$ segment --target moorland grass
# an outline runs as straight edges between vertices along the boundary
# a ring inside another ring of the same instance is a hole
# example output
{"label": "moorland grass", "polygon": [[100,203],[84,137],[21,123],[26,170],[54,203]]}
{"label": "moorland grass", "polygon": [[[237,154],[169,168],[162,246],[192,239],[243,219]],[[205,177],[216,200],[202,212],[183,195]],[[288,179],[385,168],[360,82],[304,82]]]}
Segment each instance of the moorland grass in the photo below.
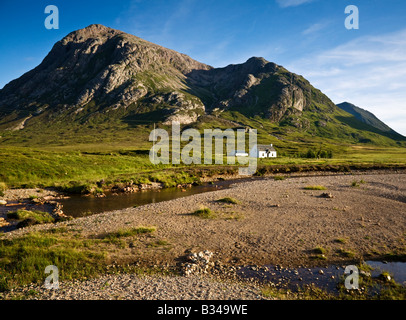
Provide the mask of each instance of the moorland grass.
{"label": "moorland grass", "polygon": [[324,248],[319,246],[315,248],[314,247],[313,252],[316,254],[324,254],[328,251]]}
{"label": "moorland grass", "polygon": [[33,283],[43,283],[46,276],[43,272],[48,265],[54,265],[58,267],[60,280],[82,279],[94,277],[103,273],[107,272],[107,267],[110,262],[110,252],[114,252],[115,255],[119,254],[119,250],[127,246],[126,238],[133,239],[130,237],[144,235],[155,231],[156,227],[145,227],[141,226],[117,231],[89,238],[80,236],[80,230],[70,230],[65,227],[54,228],[37,232],[32,232],[21,237],[10,239],[0,239],[0,292],[9,290],[15,287]]}
{"label": "moorland grass", "polygon": [[[160,182],[165,187],[172,187],[178,184],[199,182],[203,176],[212,176],[224,174],[238,174],[238,169],[241,165],[230,165],[202,164],[198,165],[170,164],[152,164],[149,158],[149,150],[151,146],[141,138],[139,142],[131,140],[127,143],[120,141],[116,143],[111,142],[80,144],[75,144],[73,140],[68,140],[64,146],[48,145],[37,145],[33,139],[30,146],[23,146],[24,142],[17,142],[14,146],[1,144],[0,153],[0,192],[4,192],[4,188],[52,187],[71,193],[97,193],[102,191],[99,187],[107,187],[119,183],[125,183],[131,181],[136,184],[156,182]],[[364,145],[337,145],[323,142],[323,148],[332,149],[335,157],[328,159],[313,159],[297,157],[296,154],[303,151],[299,145],[280,140],[276,145],[278,152],[278,158],[270,159],[258,159],[256,175],[279,174],[309,171],[322,171],[345,172],[358,169],[365,169],[404,168],[406,164],[406,148],[383,147]],[[316,147],[314,142],[303,145],[305,149]],[[98,184],[101,180],[105,181],[103,186]]]}
{"label": "moorland grass", "polygon": [[30,210],[19,209],[19,210],[7,213],[7,218],[12,219],[18,220],[33,219],[37,224],[48,223],[54,222],[55,220],[48,212],[44,212],[37,210],[30,211]]}
{"label": "moorland grass", "polygon": [[126,237],[129,237],[142,234],[151,233],[155,231],[156,231],[156,227],[135,227],[137,228],[121,229],[120,230],[113,232],[108,233],[102,237],[105,239],[114,239]]}
{"label": "moorland grass", "polygon": [[324,186],[320,185],[308,185],[310,186],[305,186],[304,189],[307,190],[326,190],[328,189]]}
{"label": "moorland grass", "polygon": [[6,183],[2,182],[0,182],[0,197],[4,196],[4,192],[6,191],[7,187]]}
{"label": "moorland grass", "polygon": [[31,283],[39,283],[45,281],[44,270],[49,265],[54,265],[58,267],[60,280],[67,280],[92,276],[98,274],[103,270],[103,266],[106,262],[106,256],[102,251],[90,250],[86,249],[82,241],[70,239],[63,239],[57,236],[37,233],[33,233],[12,240],[4,239],[0,239],[0,291],[6,291],[11,289],[16,286],[25,285]]}
{"label": "moorland grass", "polygon": [[201,208],[193,212],[192,215],[205,219],[212,219],[216,218],[216,216],[215,214],[210,208],[202,206]]}

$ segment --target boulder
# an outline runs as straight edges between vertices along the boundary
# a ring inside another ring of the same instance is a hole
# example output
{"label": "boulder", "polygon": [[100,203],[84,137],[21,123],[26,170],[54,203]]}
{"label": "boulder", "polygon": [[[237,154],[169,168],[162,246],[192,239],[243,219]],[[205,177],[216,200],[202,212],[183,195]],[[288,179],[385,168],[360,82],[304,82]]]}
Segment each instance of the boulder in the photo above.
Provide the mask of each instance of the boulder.
{"label": "boulder", "polygon": [[207,250],[196,253],[191,253],[185,257],[188,262],[183,265],[183,272],[186,276],[196,274],[207,273],[208,270],[213,264],[209,262],[213,255],[213,253]]}
{"label": "boulder", "polygon": [[1,217],[0,220],[0,228],[3,227],[8,226],[10,223],[5,219]]}
{"label": "boulder", "polygon": [[328,192],[329,193],[323,193],[319,196],[321,197],[326,198],[333,198],[333,195],[332,194]]}

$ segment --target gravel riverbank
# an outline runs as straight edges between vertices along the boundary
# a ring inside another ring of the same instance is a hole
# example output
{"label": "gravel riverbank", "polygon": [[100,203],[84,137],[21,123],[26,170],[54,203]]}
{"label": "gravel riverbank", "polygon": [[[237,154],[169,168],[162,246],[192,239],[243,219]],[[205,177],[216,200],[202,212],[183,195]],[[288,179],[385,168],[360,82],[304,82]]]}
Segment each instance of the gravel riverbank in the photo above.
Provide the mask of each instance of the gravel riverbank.
{"label": "gravel riverbank", "polygon": [[236,282],[224,281],[208,277],[192,276],[188,277],[180,276],[142,276],[131,274],[121,274],[119,275],[104,275],[98,278],[85,281],[74,281],[61,283],[59,290],[47,289],[43,286],[37,285],[32,285],[16,289],[4,295],[3,298],[7,299],[21,297],[25,299],[44,300],[259,300],[264,299],[260,291],[259,287],[251,284]]}
{"label": "gravel riverbank", "polygon": [[[37,225],[4,234],[3,238],[11,239],[33,231],[44,230],[60,227],[77,232],[77,237],[90,238],[129,227],[153,226],[157,229],[152,237],[140,242],[134,247],[130,246],[111,253],[111,260],[129,262],[140,261],[150,265],[165,265],[175,268],[186,252],[197,252],[207,250],[213,253],[213,260],[228,266],[235,266],[255,264],[260,265],[306,266],[359,261],[366,257],[379,257],[387,253],[404,254],[406,250],[404,242],[406,231],[406,173],[400,172],[380,174],[358,174],[288,178],[281,180],[268,179],[238,183],[227,189],[204,193],[169,201],[104,213],[59,223],[55,225]],[[92,299],[262,299],[259,289],[245,284],[230,284],[208,278],[171,276],[165,277],[126,275],[106,275],[96,280],[90,280],[78,286],[76,282],[63,284],[60,290],[54,293],[35,288],[40,293],[34,298]],[[191,214],[202,206],[209,208],[215,214],[209,219],[203,219]],[[217,200],[230,196],[239,202],[235,204],[221,202]],[[150,246],[152,241],[165,241],[166,245],[162,247]]]}

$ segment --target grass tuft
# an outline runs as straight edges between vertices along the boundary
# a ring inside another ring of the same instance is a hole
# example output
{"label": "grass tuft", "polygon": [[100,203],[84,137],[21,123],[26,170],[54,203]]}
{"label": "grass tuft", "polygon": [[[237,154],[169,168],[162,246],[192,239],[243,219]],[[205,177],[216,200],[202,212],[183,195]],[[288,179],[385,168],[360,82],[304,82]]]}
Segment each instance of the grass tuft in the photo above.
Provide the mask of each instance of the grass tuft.
{"label": "grass tuft", "polygon": [[316,254],[324,254],[326,253],[326,249],[325,249],[322,247],[319,246],[315,248],[314,247],[313,252]]}
{"label": "grass tuft", "polygon": [[272,178],[276,181],[280,180],[284,180],[287,178],[284,176],[277,175],[279,176],[275,176]]}
{"label": "grass tuft", "polygon": [[214,219],[216,216],[212,210],[210,208],[206,207],[201,207],[201,208],[193,212],[192,215],[197,216],[201,218],[208,219]]}
{"label": "grass tuft", "polygon": [[29,219],[34,221],[34,224],[52,223],[56,220],[48,213],[37,210],[32,211],[20,209],[19,210],[12,212],[7,213],[7,217],[10,219],[21,220],[21,221]]}
{"label": "grass tuft", "polygon": [[217,202],[221,202],[231,204],[237,204],[240,202],[234,198],[228,197],[226,197],[218,200],[217,201]]}
{"label": "grass tuft", "polygon": [[347,243],[347,239],[343,238],[338,238],[334,240],[334,242],[343,244]]}
{"label": "grass tuft", "polygon": [[151,233],[156,231],[156,227],[136,227],[138,228],[125,229],[121,229],[117,231],[109,233],[108,233],[102,237],[105,239],[109,239],[109,240],[121,238],[125,237],[129,237],[142,234]]}
{"label": "grass tuft", "polygon": [[338,253],[342,256],[347,258],[351,258],[355,257],[355,253],[351,252],[353,251],[347,250],[340,248],[338,251]]}
{"label": "grass tuft", "polygon": [[328,189],[324,186],[320,185],[308,185],[310,186],[305,186],[304,189],[307,190],[326,190]]}
{"label": "grass tuft", "polygon": [[4,191],[7,190],[7,186],[6,183],[2,182],[0,182],[0,197],[4,196]]}

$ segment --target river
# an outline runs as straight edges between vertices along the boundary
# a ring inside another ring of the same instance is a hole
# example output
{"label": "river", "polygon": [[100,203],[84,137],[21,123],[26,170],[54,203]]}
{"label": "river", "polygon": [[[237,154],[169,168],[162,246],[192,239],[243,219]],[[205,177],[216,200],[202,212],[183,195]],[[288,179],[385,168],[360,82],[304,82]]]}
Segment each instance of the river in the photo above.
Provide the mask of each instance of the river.
{"label": "river", "polygon": [[63,206],[63,211],[65,214],[76,218],[109,211],[125,209],[126,208],[170,200],[191,195],[228,188],[233,184],[237,182],[247,181],[261,178],[248,178],[246,179],[239,179],[219,181],[212,183],[206,183],[188,188],[173,188],[153,189],[132,193],[122,193],[116,194],[109,192],[107,192],[105,197],[72,195],[66,199],[58,200]]}

